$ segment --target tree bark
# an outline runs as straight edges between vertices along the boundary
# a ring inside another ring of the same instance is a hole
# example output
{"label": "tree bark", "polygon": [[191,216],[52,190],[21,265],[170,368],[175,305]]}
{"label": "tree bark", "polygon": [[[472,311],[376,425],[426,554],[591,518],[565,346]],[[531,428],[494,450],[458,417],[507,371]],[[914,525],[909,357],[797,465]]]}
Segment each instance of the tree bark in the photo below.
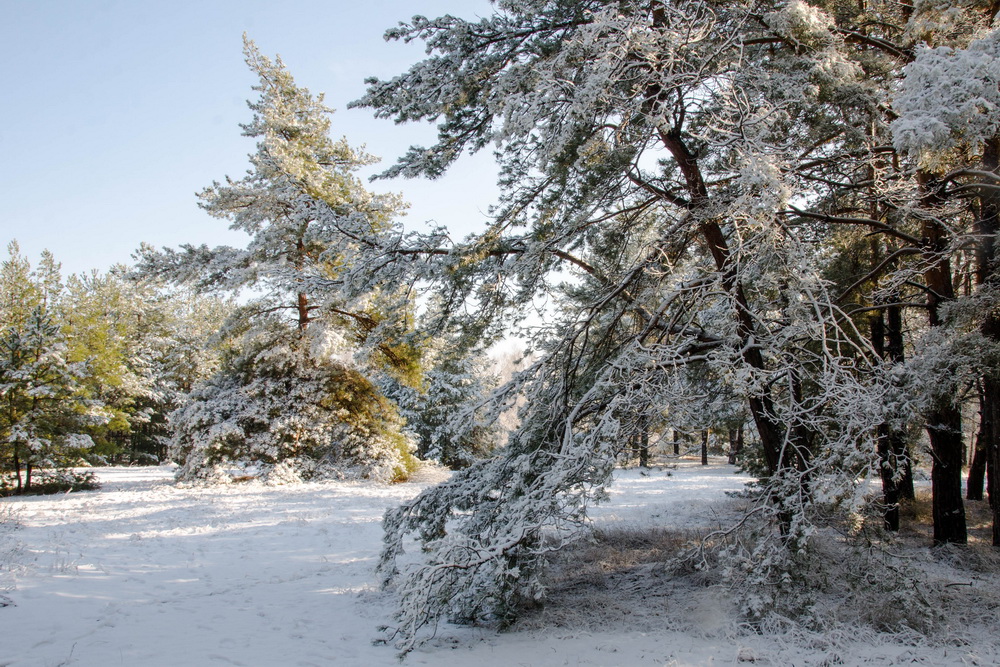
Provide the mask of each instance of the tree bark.
{"label": "tree bark", "polygon": [[[994,546],[1000,546],[1000,499],[997,492],[1000,470],[1000,370],[986,369],[982,382],[980,435],[985,453],[989,495],[993,521],[992,542]],[[980,206],[977,230],[980,241],[977,247],[977,281],[981,289],[997,289],[1000,282],[996,252],[996,237],[1000,227],[1000,197],[991,190],[986,190],[980,197]],[[1000,172],[1000,137],[985,141],[982,160],[982,170],[996,173]],[[981,327],[982,334],[991,341],[1000,342],[1000,317],[992,307],[986,314]]]}
{"label": "tree bark", "polygon": [[983,501],[985,491],[985,481],[988,455],[986,444],[990,437],[988,433],[992,426],[989,422],[988,412],[983,405],[985,401],[981,391],[980,400],[980,424],[976,440],[976,444],[966,483],[966,500]]}
{"label": "tree bark", "polygon": [[[912,465],[912,458],[907,440],[906,433],[898,429],[888,428],[889,448],[895,459],[895,466],[898,477],[897,487],[900,499],[915,500],[915,495]],[[902,318],[902,308],[896,304],[885,310],[886,324],[885,328],[886,346],[886,352],[891,363],[900,364],[905,360],[904,352]],[[898,303],[899,298],[893,295],[892,299]]]}
{"label": "tree bark", "polygon": [[23,489],[22,482],[21,465],[18,450],[18,446],[15,442],[14,447],[13,460],[16,478],[16,489],[19,495]]}
{"label": "tree bark", "polygon": [[[904,477],[908,476],[910,493],[912,494],[912,474],[906,448],[905,435],[887,423],[883,423],[878,431],[877,445],[883,494],[883,515],[884,527],[890,531],[898,531],[900,526],[899,503],[902,496],[901,486]],[[894,321],[888,329],[896,329],[895,333],[899,335],[898,348],[894,340],[889,345],[890,351],[886,360],[886,345],[887,331],[884,312],[880,310],[869,319],[871,343],[878,356],[888,363],[897,363],[902,361],[901,331]],[[895,320],[899,320],[899,307],[890,307],[889,312],[894,311]]]}
{"label": "tree bark", "polygon": [[649,417],[643,417],[641,427],[641,437],[639,457],[639,464],[641,468],[649,468]]}
{"label": "tree bark", "polygon": [[[967,542],[966,518],[961,489],[963,446],[961,414],[952,397],[947,397],[926,416],[932,456],[932,498],[935,544]],[[927,264],[924,277],[928,294],[927,303],[930,327],[941,326],[940,305],[954,299],[950,262],[946,249],[947,243],[946,232],[936,220],[927,217],[923,224],[924,257]],[[925,208],[933,210],[943,202],[941,181],[927,172],[921,172],[917,178],[923,192],[922,202]]]}
{"label": "tree bark", "polygon": [[943,406],[930,413],[927,429],[930,437],[933,460],[931,476],[933,496],[934,544],[952,543],[963,544],[967,542],[966,520],[962,492],[961,476],[962,462],[962,433],[960,428],[956,430],[955,425],[961,425],[960,411],[954,406]]}

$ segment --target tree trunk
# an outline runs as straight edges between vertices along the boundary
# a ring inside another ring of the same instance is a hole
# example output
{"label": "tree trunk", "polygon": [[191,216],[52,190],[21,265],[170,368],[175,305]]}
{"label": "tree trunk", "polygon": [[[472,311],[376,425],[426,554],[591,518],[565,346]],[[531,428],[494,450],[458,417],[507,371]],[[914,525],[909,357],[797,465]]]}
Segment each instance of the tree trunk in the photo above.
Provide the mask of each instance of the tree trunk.
{"label": "tree trunk", "polygon": [[300,331],[305,330],[309,322],[309,310],[307,294],[302,293],[297,294],[297,302],[296,306],[298,318],[298,327]]}
{"label": "tree trunk", "polygon": [[989,427],[985,432],[988,437],[984,448],[986,461],[987,475],[987,487],[992,515],[993,524],[992,529],[992,544],[1000,547],[1000,448],[996,425],[1000,423],[1000,380],[989,373],[983,380],[984,393],[984,405],[983,409],[986,414],[985,418]]}
{"label": "tree trunk", "polygon": [[[730,259],[730,250],[720,223],[707,218],[700,226],[701,235],[722,277],[723,286],[733,302],[733,309],[745,361],[754,370],[767,370],[767,365],[759,347],[750,343],[756,338],[756,323],[745,292],[736,274],[736,269]],[[801,449],[795,433],[786,438],[785,427],[774,418],[775,412],[770,394],[763,390],[758,395],[749,397],[749,407],[754,420],[770,475],[780,475],[794,467],[794,455]],[[695,211],[709,206],[708,192],[696,156],[682,139],[680,128],[660,132],[659,136],[662,143],[674,158],[684,178],[691,201],[690,210]],[[649,91],[651,100],[656,100],[660,93],[655,89]]]}
{"label": "tree trunk", "polygon": [[[307,293],[299,292],[297,296],[296,306],[297,322],[300,334],[305,330],[311,320],[310,316],[310,312],[313,308],[309,305]],[[294,265],[297,272],[301,275],[304,271],[305,244],[303,238],[298,238],[296,242],[296,252],[294,260]]]}
{"label": "tree trunk", "polygon": [[928,416],[929,422],[927,428],[931,443],[933,461],[931,475],[933,496],[934,544],[954,543],[963,544],[967,542],[966,524],[961,482],[962,454],[962,441],[961,422],[959,410],[953,406],[945,406],[934,411]]}
{"label": "tree trunk", "polygon": [[[945,397],[945,403],[931,410],[927,417],[927,429],[930,440],[933,460],[931,473],[933,498],[934,544],[967,542],[966,519],[961,489],[963,446],[961,414],[951,397]],[[927,263],[924,276],[928,293],[927,300],[929,323],[931,327],[941,326],[940,305],[954,299],[946,232],[937,220],[928,218],[923,223],[924,258]],[[939,179],[923,171],[917,177],[923,193],[922,204],[931,211],[941,204],[943,185]]]}
{"label": "tree trunk", "polygon": [[644,416],[641,420],[641,435],[639,455],[639,466],[642,468],[649,468],[649,418]]}
{"label": "tree trunk", "polygon": [[21,465],[18,450],[18,446],[15,442],[14,447],[13,460],[16,478],[16,491],[19,495],[23,490],[22,482]]}
{"label": "tree trunk", "polygon": [[680,455],[680,445],[678,437],[679,437],[678,431],[675,429],[672,430],[673,438],[673,453],[676,457]]}
{"label": "tree trunk", "polygon": [[985,447],[977,444],[972,462],[969,469],[966,485],[966,500],[981,501],[985,499],[985,486],[988,454]]}
{"label": "tree trunk", "polygon": [[[890,445],[890,427],[884,423],[879,429],[877,441],[877,449],[882,487],[883,522],[886,529],[894,532],[899,530],[899,494],[896,471]],[[869,318],[869,324],[871,343],[879,359],[885,359],[885,328],[884,315],[882,311],[878,311]],[[879,253],[875,252],[873,261],[879,261]],[[872,242],[873,250],[877,250],[875,238]]]}
{"label": "tree trunk", "polygon": [[[985,427],[979,431],[984,438],[983,447],[985,451],[989,495],[993,522],[993,546],[1000,546],[1000,497],[998,491],[1000,468],[1000,377],[995,370],[989,369],[984,374],[981,407],[981,419]],[[984,190],[980,195],[980,207],[977,228],[980,241],[977,247],[977,283],[984,289],[997,290],[999,282],[996,236],[1000,228],[1000,197],[993,190]],[[982,160],[982,170],[996,173],[1000,172],[1000,139],[995,138],[985,141]],[[1000,342],[1000,318],[994,309],[989,309],[981,326],[981,333],[991,341]]]}
{"label": "tree trunk", "polygon": [[705,428],[701,433],[701,463],[704,467],[708,465],[708,447],[709,431]]}
{"label": "tree trunk", "polygon": [[897,476],[897,472],[892,453],[892,446],[890,430],[887,426],[883,425],[879,430],[877,445],[880,464],[880,471],[883,493],[883,522],[886,529],[894,532],[899,530],[900,524],[899,506],[900,492]]}
{"label": "tree trunk", "polygon": [[[912,466],[912,458],[907,441],[906,433],[888,426],[889,448],[894,458],[894,468],[898,477],[897,488],[900,499],[915,500],[915,496]],[[895,364],[901,364],[905,361],[902,319],[902,310],[900,306],[894,305],[885,310],[885,329],[886,353],[889,361]],[[894,303],[900,301],[896,295],[890,295]]]}
{"label": "tree trunk", "polygon": [[966,500],[982,501],[984,499],[985,481],[988,454],[986,444],[990,437],[988,432],[991,427],[989,420],[988,411],[983,405],[985,401],[982,390],[980,396],[980,424],[976,440],[976,444],[966,483]]}
{"label": "tree trunk", "polygon": [[[882,488],[883,519],[885,528],[894,532],[899,530],[899,502],[901,498],[900,484],[902,474],[901,467],[909,467],[909,459],[905,451],[905,440],[897,430],[886,423],[879,427],[877,443],[877,451],[879,459]],[[869,319],[870,327],[871,343],[879,358],[885,359],[887,363],[896,363],[902,359],[893,359],[893,353],[886,359],[886,330],[884,313],[880,310]],[[899,336],[898,355],[902,357],[901,332],[898,326],[894,327],[895,321],[888,327],[895,330]],[[898,307],[890,307],[890,311],[895,310],[895,317],[899,317]],[[890,348],[894,347],[895,341],[891,341]],[[910,482],[912,492],[912,474]]]}
{"label": "tree trunk", "polygon": [[637,457],[641,468],[649,468],[649,421],[647,417],[643,416],[638,418],[638,430],[632,437],[632,457]]}

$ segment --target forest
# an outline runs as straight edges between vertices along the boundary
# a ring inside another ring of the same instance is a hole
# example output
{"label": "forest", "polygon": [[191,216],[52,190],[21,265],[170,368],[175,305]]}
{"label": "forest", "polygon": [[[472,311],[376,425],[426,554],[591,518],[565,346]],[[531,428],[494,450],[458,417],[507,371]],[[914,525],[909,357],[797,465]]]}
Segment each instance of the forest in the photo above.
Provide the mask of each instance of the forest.
{"label": "forest", "polygon": [[[482,230],[461,240],[444,228],[404,224],[402,197],[371,192],[357,173],[378,160],[336,133],[336,115],[245,36],[246,62],[258,80],[242,132],[257,142],[245,175],[208,184],[197,198],[204,212],[246,235],[245,247],[140,247],[132,265],[63,278],[51,253],[31,265],[13,240],[0,269],[0,487],[5,495],[93,486],[84,466],[175,463],[181,484],[306,483],[322,480],[405,481],[430,460],[453,473],[385,513],[377,576],[396,602],[385,640],[407,654],[447,621],[508,627],[545,599],[547,568],[574,547],[622,464],[648,465],[651,451],[679,455],[678,440],[715,436],[751,483],[739,517],[670,556],[679,577],[705,571],[731,591],[743,620],[759,630],[777,622],[819,623],[815,594],[846,568],[866,573],[837,591],[908,610],[878,629],[932,627],[943,613],[919,570],[894,557],[896,540],[922,501],[929,506],[928,554],[965,549],[996,570],[1000,531],[1000,41],[993,0],[495,0],[492,14],[476,20],[417,16],[386,31],[386,41],[422,42],[426,56],[395,77],[368,79],[365,95],[351,104],[388,121],[436,125],[436,142],[410,148],[376,177],[438,178],[467,153],[493,152],[501,191]],[[501,379],[489,351],[511,337],[525,344],[523,359]],[[983,529],[967,515],[967,505],[985,501]]]}

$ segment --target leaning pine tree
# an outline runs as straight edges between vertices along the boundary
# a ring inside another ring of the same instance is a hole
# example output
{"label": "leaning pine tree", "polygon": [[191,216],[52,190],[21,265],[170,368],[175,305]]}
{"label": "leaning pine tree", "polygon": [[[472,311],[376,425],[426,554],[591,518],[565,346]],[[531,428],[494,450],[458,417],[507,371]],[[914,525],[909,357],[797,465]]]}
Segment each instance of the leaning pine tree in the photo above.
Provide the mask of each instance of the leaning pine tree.
{"label": "leaning pine tree", "polygon": [[[917,409],[898,396],[886,368],[828,280],[832,228],[857,228],[903,247],[894,257],[931,256],[919,231],[927,208],[913,198],[914,175],[896,168],[890,131],[893,82],[910,57],[919,28],[937,20],[933,3],[849,2],[713,1],[497,0],[495,14],[477,21],[419,16],[387,33],[388,39],[425,41],[429,56],[392,80],[371,80],[359,104],[397,122],[427,120],[438,123],[438,142],[412,149],[385,175],[438,177],[464,153],[497,145],[504,195],[490,229],[462,246],[442,246],[436,237],[383,246],[379,271],[407,263],[441,286],[449,305],[473,301],[487,321],[474,323],[482,331],[540,297],[561,303],[558,317],[536,341],[537,360],[494,394],[495,415],[526,396],[519,426],[499,456],[466,469],[388,515],[381,572],[397,585],[401,600],[396,635],[404,649],[441,618],[508,620],[542,591],[539,572],[553,540],[578,524],[609,482],[617,453],[665,412],[696,412],[702,386],[742,402],[754,428],[763,475],[756,519],[764,518],[754,541],[731,542],[719,553],[751,619],[809,613],[811,591],[828,561],[812,548],[832,517],[843,519],[866,508],[857,481],[879,478],[878,437],[898,414],[915,421]],[[422,543],[417,558],[400,558],[411,537]],[[559,294],[567,272],[585,289]],[[922,386],[942,386],[943,374],[921,373]],[[965,523],[958,507],[940,513],[942,520]],[[417,257],[437,258],[438,274],[429,271]],[[886,594],[902,591],[886,576]]]}
{"label": "leaning pine tree", "polygon": [[372,374],[387,372],[407,380],[417,373],[413,348],[396,334],[406,333],[381,295],[362,289],[345,289],[358,242],[387,228],[401,205],[396,196],[371,194],[352,173],[374,159],[329,136],[331,110],[294,81],[281,62],[263,57],[252,42],[245,40],[247,63],[259,77],[259,100],[249,105],[255,114],[243,133],[259,140],[247,177],[214,184],[200,194],[202,208],[251,237],[246,248],[184,246],[181,251],[144,249],[139,271],[207,292],[235,292],[247,288],[254,295],[225,325],[222,333],[232,341],[219,373],[193,389],[188,401],[172,414],[172,457],[182,464],[180,478],[220,478],[220,466],[248,464],[273,481],[348,474],[388,480],[404,476],[412,462],[411,445],[393,406],[380,394]]}

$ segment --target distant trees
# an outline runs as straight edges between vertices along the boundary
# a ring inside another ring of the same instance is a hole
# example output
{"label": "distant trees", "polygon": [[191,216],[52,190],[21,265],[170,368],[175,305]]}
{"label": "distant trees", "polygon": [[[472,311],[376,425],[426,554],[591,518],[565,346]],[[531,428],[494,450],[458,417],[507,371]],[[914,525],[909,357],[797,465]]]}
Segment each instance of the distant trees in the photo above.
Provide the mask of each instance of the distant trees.
{"label": "distant trees", "polygon": [[417,441],[416,453],[419,458],[438,461],[454,469],[464,468],[489,455],[500,443],[500,427],[495,418],[487,418],[481,411],[496,383],[486,362],[470,355],[454,338],[442,337],[436,341],[425,343],[423,358],[424,373],[420,385],[415,386],[393,381],[386,389],[386,394],[396,403],[409,431],[415,434]]}
{"label": "distant trees", "polygon": [[[0,432],[0,473],[12,475],[15,492],[31,492],[35,469],[63,467],[94,444],[87,433],[88,427],[106,419],[99,402],[88,400],[82,386],[89,369],[84,362],[69,361],[67,340],[54,315],[59,293],[62,287],[57,265],[50,254],[44,254],[38,268],[32,271],[29,262],[21,256],[16,241],[8,245],[8,258],[0,264]],[[11,486],[11,479],[0,479],[0,488]]]}
{"label": "distant trees", "polygon": [[212,303],[181,293],[168,293],[152,285],[127,279],[125,267],[62,278],[59,263],[46,251],[34,270],[14,241],[8,247],[9,256],[0,266],[0,352],[0,398],[4,406],[0,424],[3,446],[0,456],[0,473],[12,475],[7,481],[17,490],[31,492],[33,473],[41,468],[50,471],[81,463],[134,462],[155,463],[164,460],[165,414],[174,408],[193,382],[215,368],[217,353],[207,341],[220,325],[229,306],[215,299]]}
{"label": "distant trees", "polygon": [[214,370],[218,353],[208,342],[220,326],[230,306],[216,299],[199,299],[183,292],[169,292],[149,282],[130,279],[126,267],[117,266],[104,273],[96,272],[68,276],[59,309],[58,320],[69,336],[69,359],[87,364],[88,371],[83,379],[83,387],[87,397],[102,404],[108,420],[90,430],[95,443],[90,455],[93,461],[158,463],[164,460],[165,415],[177,406],[180,397],[194,381]]}

